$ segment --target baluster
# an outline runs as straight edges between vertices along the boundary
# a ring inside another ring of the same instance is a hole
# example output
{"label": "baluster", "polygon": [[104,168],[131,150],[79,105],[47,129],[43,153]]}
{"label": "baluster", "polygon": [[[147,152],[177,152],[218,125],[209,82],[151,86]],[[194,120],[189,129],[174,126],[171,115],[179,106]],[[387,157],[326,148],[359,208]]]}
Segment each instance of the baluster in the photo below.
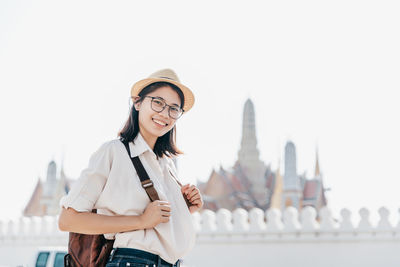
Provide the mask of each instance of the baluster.
{"label": "baluster", "polygon": [[249,213],[250,227],[250,231],[264,231],[266,228],[266,224],[264,221],[264,213],[261,209],[257,208],[252,208]]}
{"label": "baluster", "polygon": [[303,208],[301,212],[301,217],[302,231],[307,232],[313,232],[318,229],[319,229],[319,225],[317,221],[316,220],[316,212],[315,208],[310,206],[307,206]]}
{"label": "baluster", "polygon": [[232,221],[231,223],[232,216],[231,212],[229,210],[222,208],[218,210],[216,214],[217,222],[217,231],[224,232],[231,231],[233,227],[232,226]]}
{"label": "baluster", "polygon": [[370,212],[369,210],[365,208],[361,208],[359,211],[359,214],[361,218],[357,228],[356,231],[357,236],[362,237],[368,238],[372,237],[373,232],[373,228],[371,223],[370,220]]}
{"label": "baluster", "polygon": [[289,206],[291,207],[287,207],[284,212],[284,226],[285,232],[296,232],[301,228],[300,224],[298,220],[298,212],[296,208]]}
{"label": "baluster", "polygon": [[280,232],[284,229],[284,225],[283,225],[281,216],[281,212],[279,209],[273,208],[271,208],[267,210],[267,217],[266,230],[269,232]]}
{"label": "baluster", "polygon": [[379,215],[380,215],[380,219],[377,225],[376,230],[376,235],[380,236],[381,237],[390,237],[394,236],[394,229],[389,220],[389,214],[390,214],[389,210],[385,207],[381,207],[378,211]]}
{"label": "baluster", "polygon": [[236,231],[240,232],[241,231],[248,231],[249,227],[248,218],[248,212],[245,210],[241,208],[237,208],[239,209],[235,209],[233,213],[233,230]]}
{"label": "baluster", "polygon": [[353,234],[354,230],[354,226],[351,220],[351,212],[349,209],[345,208],[340,211],[340,212],[342,219],[340,224],[339,229],[341,233],[345,232]]}
{"label": "baluster", "polygon": [[206,209],[201,213],[202,221],[202,226],[201,231],[204,232],[212,232],[216,231],[216,217],[214,212],[210,210]]}
{"label": "baluster", "polygon": [[320,222],[320,231],[323,232],[333,232],[336,230],[337,226],[332,216],[332,213],[330,209],[326,206],[325,206],[320,209],[321,224]]}

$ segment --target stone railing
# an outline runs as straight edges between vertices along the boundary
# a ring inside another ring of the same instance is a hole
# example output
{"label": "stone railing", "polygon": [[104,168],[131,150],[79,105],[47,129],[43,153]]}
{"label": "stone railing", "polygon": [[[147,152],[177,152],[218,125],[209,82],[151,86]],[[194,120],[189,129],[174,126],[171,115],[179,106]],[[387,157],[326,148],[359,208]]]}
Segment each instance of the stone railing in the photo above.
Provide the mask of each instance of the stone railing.
{"label": "stone railing", "polygon": [[[294,208],[289,207],[282,214],[280,210],[272,209],[265,211],[258,209],[253,209],[248,212],[242,209],[237,209],[232,212],[222,208],[216,212],[209,210],[204,210],[200,213],[194,213],[193,217],[197,232],[197,242],[195,248],[185,258],[187,266],[249,266],[253,264],[262,264],[259,266],[290,266],[306,264],[310,266],[353,266],[348,262],[356,262],[364,266],[378,266],[378,262],[385,262],[385,266],[400,266],[400,255],[396,252],[400,246],[400,223],[392,224],[389,219],[389,210],[383,207],[378,210],[379,218],[376,224],[370,223],[370,211],[364,208],[359,210],[359,222],[353,225],[352,214],[347,208],[340,211],[341,218],[333,218],[330,210],[325,207],[320,210],[317,218],[317,211],[311,207],[304,207],[300,213]],[[18,264],[22,265],[29,260],[20,254],[21,250],[28,258],[29,251],[33,252],[40,246],[66,246],[68,241],[68,233],[60,232],[57,225],[58,217],[45,217],[21,218],[16,221],[0,222],[0,266],[5,265],[14,266]],[[16,257],[21,263],[15,262]]]}
{"label": "stone railing", "polygon": [[307,238],[311,237],[315,239],[322,238],[351,238],[355,239],[368,237],[373,238],[389,238],[396,239],[400,238],[400,222],[396,225],[392,225],[389,220],[389,211],[386,207],[381,207],[378,212],[380,217],[377,225],[373,226],[370,220],[370,211],[365,208],[359,210],[360,219],[357,225],[352,224],[351,212],[347,209],[341,209],[341,219],[333,219],[330,209],[326,207],[322,208],[319,213],[319,217],[317,222],[317,211],[312,207],[306,207],[302,209],[300,215],[294,207],[289,207],[284,212],[282,217],[281,211],[277,209],[269,209],[265,213],[259,209],[253,209],[248,212],[242,209],[237,209],[232,212],[225,209],[220,209],[215,213],[209,210],[205,210],[200,214],[194,214],[194,218],[199,235],[205,238],[211,236],[214,238],[220,236],[244,234],[243,238],[248,238],[260,235],[256,238],[265,237],[277,239],[293,236],[297,239],[304,237]]}

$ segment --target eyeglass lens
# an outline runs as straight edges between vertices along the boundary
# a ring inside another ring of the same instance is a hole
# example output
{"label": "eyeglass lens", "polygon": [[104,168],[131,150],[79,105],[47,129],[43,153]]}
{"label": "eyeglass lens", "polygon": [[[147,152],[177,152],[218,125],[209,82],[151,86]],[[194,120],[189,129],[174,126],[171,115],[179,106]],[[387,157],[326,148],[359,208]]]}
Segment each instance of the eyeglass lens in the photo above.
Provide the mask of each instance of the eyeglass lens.
{"label": "eyeglass lens", "polygon": [[179,107],[173,106],[171,106],[167,104],[161,99],[156,98],[152,98],[151,105],[153,110],[157,112],[162,112],[166,106],[168,106],[169,112],[169,116],[172,118],[176,119],[180,117],[182,113],[182,111]]}

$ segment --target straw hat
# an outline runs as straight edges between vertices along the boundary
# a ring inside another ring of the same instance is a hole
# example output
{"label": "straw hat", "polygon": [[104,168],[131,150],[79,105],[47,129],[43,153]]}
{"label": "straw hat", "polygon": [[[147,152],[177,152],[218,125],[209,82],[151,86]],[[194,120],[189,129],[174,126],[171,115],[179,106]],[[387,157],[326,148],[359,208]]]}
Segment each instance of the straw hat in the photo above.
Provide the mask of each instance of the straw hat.
{"label": "straw hat", "polygon": [[167,82],[173,84],[179,88],[182,92],[184,96],[184,104],[183,109],[185,113],[190,110],[194,104],[194,94],[189,88],[184,85],[180,83],[179,79],[174,71],[170,69],[162,69],[152,74],[147,78],[139,81],[134,84],[131,89],[131,97],[138,96],[144,87],[156,82]]}

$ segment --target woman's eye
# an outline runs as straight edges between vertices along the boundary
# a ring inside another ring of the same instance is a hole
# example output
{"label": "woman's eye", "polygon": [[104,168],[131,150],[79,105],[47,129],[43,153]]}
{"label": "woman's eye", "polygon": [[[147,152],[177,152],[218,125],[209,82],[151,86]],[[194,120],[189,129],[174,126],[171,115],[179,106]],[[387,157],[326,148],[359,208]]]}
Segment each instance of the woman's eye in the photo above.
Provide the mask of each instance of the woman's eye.
{"label": "woman's eye", "polygon": [[160,106],[163,106],[163,102],[160,100],[154,99],[154,103]]}

